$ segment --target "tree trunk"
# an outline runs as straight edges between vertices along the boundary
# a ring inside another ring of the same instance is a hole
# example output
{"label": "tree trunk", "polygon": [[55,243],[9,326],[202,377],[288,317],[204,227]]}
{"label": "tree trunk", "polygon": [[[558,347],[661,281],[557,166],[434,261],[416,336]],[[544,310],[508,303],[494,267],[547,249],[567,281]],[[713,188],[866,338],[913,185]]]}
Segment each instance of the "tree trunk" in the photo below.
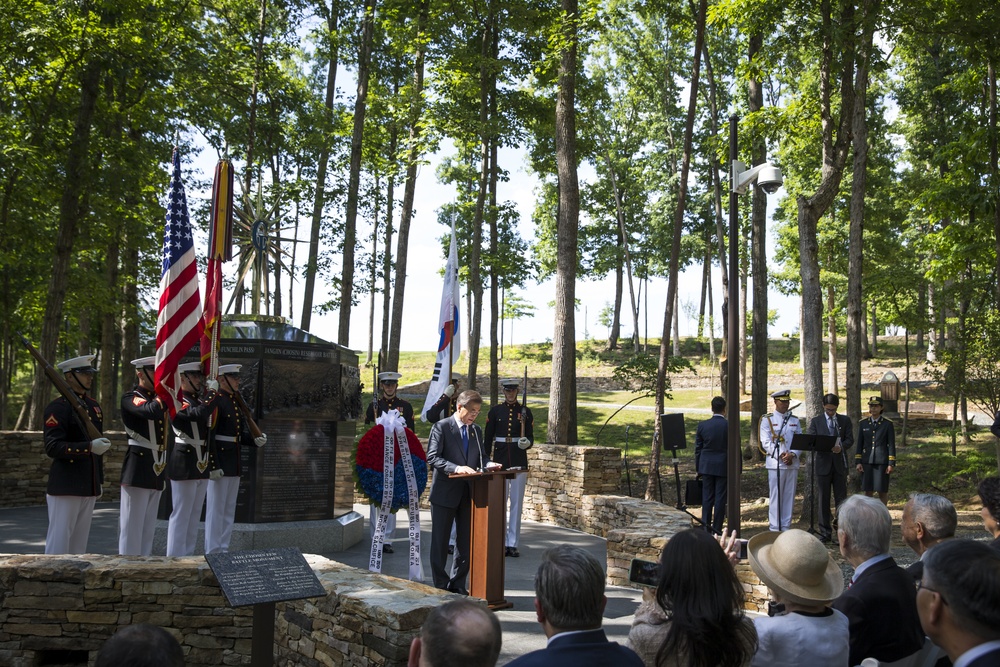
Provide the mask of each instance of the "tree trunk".
{"label": "tree trunk", "polygon": [[839,394],[838,377],[837,338],[835,300],[835,293],[832,285],[828,285],[827,290],[827,315],[828,337],[828,369],[827,390],[832,393]]}
{"label": "tree trunk", "polygon": [[363,141],[372,48],[373,43],[376,0],[365,0],[365,6],[357,78],[357,95],[355,101],[350,159],[349,178],[345,217],[342,262],[341,293],[339,311],[338,344],[349,347],[350,323],[354,286],[354,264],[358,199],[360,183]]}
{"label": "tree trunk", "polygon": [[380,190],[378,174],[375,178],[375,194],[373,207],[372,253],[370,267],[370,279],[369,302],[370,308],[367,365],[371,366],[374,356],[374,330],[378,258],[378,246],[379,242],[378,225],[378,194]]}
{"label": "tree trunk", "polygon": [[[633,350],[635,354],[639,354],[638,339],[639,333],[638,300],[634,288],[632,264],[629,243],[629,237],[626,231],[626,223],[621,191],[617,186],[617,181],[609,150],[605,150],[604,155],[608,168],[610,183],[615,196],[616,218],[618,225],[618,239],[623,251],[630,296],[630,309],[632,314],[634,331],[633,336]],[[621,262],[620,259],[616,267],[617,271],[615,315],[615,323],[612,328],[612,332],[615,342],[613,347],[610,341],[607,349],[612,350],[616,348],[618,339],[620,335],[620,308],[622,292],[621,277]]]}
{"label": "tree trunk", "polygon": [[989,109],[988,118],[989,127],[988,131],[990,155],[990,179],[992,183],[991,191],[993,200],[993,210],[995,254],[996,258],[995,271],[995,301],[996,307],[1000,308],[1000,193],[1000,167],[998,154],[997,99],[997,87],[996,66],[991,55],[987,60]]}
{"label": "tree trunk", "polygon": [[[383,248],[383,277],[382,326],[379,359],[385,359],[388,351],[391,311],[391,285],[393,224],[396,174],[395,167],[395,159],[393,159],[388,178],[387,191],[387,201],[385,235]],[[396,155],[398,136],[398,129],[396,123],[392,123],[390,131],[390,144],[388,154],[392,156]],[[398,94],[398,89],[394,92]]]}
{"label": "tree trunk", "polygon": [[[618,340],[620,335],[621,321],[621,307],[624,284],[624,272],[620,256],[615,265],[615,288],[614,303],[612,315],[612,321],[607,342],[606,349],[608,351],[616,350],[618,346]],[[623,241],[619,231],[617,235],[619,244]]]}
{"label": "tree trunk", "polygon": [[705,24],[707,9],[707,0],[700,0],[696,17],[696,35],[682,157],[676,208],[674,214],[671,253],[669,263],[668,288],[656,381],[654,435],[650,471],[644,496],[646,500],[655,500],[659,477],[660,445],[663,441],[659,416],[663,414],[666,388],[666,370],[670,338],[670,329],[678,293],[680,243],[682,235],[687,192],[687,184],[692,152],[694,120],[696,113],[702,51],[704,43]]}
{"label": "tree trunk", "polygon": [[700,294],[696,336],[700,343],[704,336],[706,320],[706,305],[707,293],[710,288],[711,274],[711,247],[709,237],[711,235],[706,232],[706,251],[703,258],[702,275],[702,280],[699,292]]}
{"label": "tree trunk", "polygon": [[420,122],[423,106],[423,90],[426,32],[429,19],[429,0],[421,0],[420,11],[418,18],[416,43],[418,44],[414,60],[414,70],[413,93],[409,113],[409,147],[407,159],[407,170],[397,243],[395,281],[392,305],[392,318],[386,365],[387,370],[397,370],[398,364],[406,275],[409,231],[413,213],[413,204],[418,171],[419,145],[421,134]]}
{"label": "tree trunk", "polygon": [[[118,386],[116,368],[117,335],[118,331],[115,308],[109,305],[101,310],[101,339],[100,348],[101,372],[99,376],[100,388],[100,401],[105,410],[105,430],[120,424],[120,411],[115,409],[118,405]],[[109,243],[104,261],[104,276],[105,284],[110,294],[117,292],[119,281],[119,258],[122,227],[120,217],[115,231]],[[119,357],[118,362],[125,365]]]}
{"label": "tree trunk", "polygon": [[557,253],[555,316],[553,343],[552,374],[548,420],[548,442],[573,446],[577,445],[575,346],[575,284],[578,253],[579,197],[576,146],[575,103],[578,27],[578,0],[561,0],[563,19],[567,24],[560,33],[563,37],[559,68],[555,120],[555,140],[559,195],[557,230]]}
{"label": "tree trunk", "polygon": [[[750,445],[751,457],[758,461],[760,456],[758,425],[762,416],[768,411],[768,271],[766,255],[767,222],[766,217],[766,194],[754,188],[751,218],[751,271],[753,278],[752,342],[751,365],[751,414]],[[762,110],[764,105],[763,86],[760,80],[751,78],[749,85],[749,108],[751,112]],[[766,160],[766,142],[761,137],[754,141],[752,148],[752,158],[757,165]],[[763,46],[763,36],[756,34],[749,38],[749,58],[752,63]]]}
{"label": "tree trunk", "polygon": [[[322,217],[326,193],[326,180],[330,151],[330,141],[326,140],[321,142],[318,159],[308,255],[305,269],[303,299],[300,326],[305,331],[310,331],[322,222]],[[332,0],[327,19],[327,32],[332,44],[328,65],[324,105],[323,124],[324,134],[329,133],[332,124],[335,92],[336,76],[339,59],[336,36],[339,18],[337,0]]]}
{"label": "tree trunk", "polygon": [[[79,104],[68,151],[65,172],[65,182],[59,206],[59,229],[55,244],[52,271],[49,279],[41,338],[38,348],[43,358],[54,364],[62,320],[64,303],[69,283],[69,268],[77,226],[86,214],[84,200],[89,181],[88,158],[92,125],[98,93],[98,85],[103,65],[93,56],[81,74]],[[41,430],[42,415],[50,394],[50,386],[41,367],[37,365],[32,389],[31,410],[28,423],[30,428]]]}
{"label": "tree trunk", "polygon": [[739,344],[739,364],[740,396],[747,394],[746,387],[747,379],[746,375],[747,365],[747,302],[748,296],[747,292],[748,282],[747,267],[745,262],[740,261],[740,308],[739,333],[740,337]]}
{"label": "tree trunk", "polygon": [[[501,320],[501,311],[499,301],[499,289],[500,276],[495,262],[490,261],[491,308],[490,319],[490,362],[491,366],[490,379],[490,397],[491,405],[498,405],[499,360],[498,353],[499,346],[498,325]],[[498,238],[497,201],[498,161],[498,138],[494,129],[489,132],[490,158],[489,187],[489,219],[491,259],[500,253]],[[490,67],[489,86],[489,97],[491,128],[495,126],[497,116],[497,78],[494,67]],[[499,56],[498,50],[497,17],[492,10],[490,18],[492,23],[490,50],[490,63],[497,63]]]}

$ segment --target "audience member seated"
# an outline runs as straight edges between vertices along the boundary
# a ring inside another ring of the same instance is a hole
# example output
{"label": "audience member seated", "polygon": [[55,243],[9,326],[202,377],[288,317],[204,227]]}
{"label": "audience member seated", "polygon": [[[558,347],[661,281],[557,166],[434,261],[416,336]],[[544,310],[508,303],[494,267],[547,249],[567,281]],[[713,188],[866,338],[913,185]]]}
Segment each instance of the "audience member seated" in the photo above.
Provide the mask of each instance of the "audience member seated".
{"label": "audience member seated", "polygon": [[640,667],[643,663],[632,650],[608,640],[602,627],[602,618],[607,599],[605,595],[605,573],[601,564],[595,557],[579,547],[564,544],[546,549],[535,577],[535,609],[537,618],[548,639],[547,647],[527,654],[508,663],[512,667],[582,667],[593,666]]}
{"label": "audience member seated", "polygon": [[1000,551],[1000,477],[993,476],[983,479],[978,486],[978,491],[983,507],[981,512],[985,528],[993,537],[992,546]]}
{"label": "audience member seated", "polygon": [[863,659],[870,657],[883,662],[894,662],[921,650],[924,640],[916,610],[914,579],[889,556],[892,521],[886,506],[879,500],[861,495],[852,495],[842,504],[838,512],[838,538],[842,555],[855,570],[850,587],[834,600],[832,606],[848,617],[850,632],[850,665],[859,665]]}
{"label": "audience member seated", "polygon": [[774,601],[784,606],[784,611],[774,616],[762,616],[754,619],[759,645],[752,663],[755,667],[796,667],[807,666],[848,667],[850,647],[848,618],[843,614],[827,605],[844,591],[844,578],[839,566],[819,539],[800,529],[792,529],[781,533],[769,532],[758,534],[749,540],[748,553],[751,568],[768,587]]}
{"label": "audience member seated", "polygon": [[430,612],[422,625],[420,635],[411,642],[408,667],[445,667],[453,665],[463,667],[493,667],[497,662],[501,648],[501,627],[495,615],[483,606],[466,599],[458,599],[435,608]]}
{"label": "audience member seated", "polygon": [[662,550],[659,565],[659,580],[656,589],[645,589],[642,602],[636,612],[627,643],[640,657],[647,667],[738,667],[749,665],[756,649],[756,633],[752,623],[743,612],[745,597],[743,588],[723,549],[712,535],[703,530],[687,529],[672,536]]}
{"label": "audience member seated", "polygon": [[1000,665],[1000,552],[981,542],[954,538],[941,543],[929,549],[923,558],[924,570],[917,592],[917,605],[922,628],[934,643],[945,651],[956,667],[995,667]]}
{"label": "audience member seated", "polygon": [[123,627],[104,643],[97,656],[93,667],[184,667],[184,656],[178,640],[168,631],[155,625],[142,623]]}
{"label": "audience member seated", "polygon": [[[948,499],[938,495],[921,493],[913,493],[904,506],[901,521],[901,531],[904,542],[920,557],[932,546],[944,540],[954,538],[957,525],[957,513],[953,504]],[[924,566],[921,559],[906,568],[907,572],[918,582],[921,577]]]}

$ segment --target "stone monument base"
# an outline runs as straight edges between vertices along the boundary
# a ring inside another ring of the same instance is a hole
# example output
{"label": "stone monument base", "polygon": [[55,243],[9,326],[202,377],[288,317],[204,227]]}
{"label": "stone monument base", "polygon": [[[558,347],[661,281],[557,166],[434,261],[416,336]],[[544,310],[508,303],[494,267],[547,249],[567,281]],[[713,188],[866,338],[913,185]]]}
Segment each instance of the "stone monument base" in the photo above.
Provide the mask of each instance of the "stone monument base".
{"label": "stone monument base", "polygon": [[[364,517],[357,512],[351,511],[335,519],[306,521],[263,523],[234,523],[230,546],[230,551],[237,551],[296,546],[304,553],[325,554],[347,550],[364,538]],[[158,519],[154,535],[153,555],[164,555],[166,550],[168,521]],[[195,554],[204,554],[204,522],[199,524]]]}

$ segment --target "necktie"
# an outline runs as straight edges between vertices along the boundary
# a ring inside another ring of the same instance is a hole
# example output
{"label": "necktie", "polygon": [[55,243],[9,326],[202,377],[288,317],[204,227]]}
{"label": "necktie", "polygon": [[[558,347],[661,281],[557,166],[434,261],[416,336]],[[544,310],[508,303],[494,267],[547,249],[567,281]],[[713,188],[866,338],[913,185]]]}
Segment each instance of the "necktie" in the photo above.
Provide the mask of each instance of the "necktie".
{"label": "necktie", "polygon": [[833,417],[829,418],[829,426],[830,434],[833,435],[838,435],[835,421]]}
{"label": "necktie", "polygon": [[468,453],[469,443],[467,425],[463,425],[461,428],[462,439],[463,441],[464,453],[467,457]]}

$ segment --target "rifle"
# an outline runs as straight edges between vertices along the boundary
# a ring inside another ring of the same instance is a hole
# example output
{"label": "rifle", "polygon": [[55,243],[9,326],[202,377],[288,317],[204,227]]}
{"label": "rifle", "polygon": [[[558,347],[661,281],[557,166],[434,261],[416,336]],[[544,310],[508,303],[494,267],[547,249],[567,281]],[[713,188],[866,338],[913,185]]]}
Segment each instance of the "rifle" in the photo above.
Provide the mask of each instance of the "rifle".
{"label": "rifle", "polygon": [[70,387],[63,376],[50,364],[44,358],[40,353],[28,340],[25,336],[21,335],[21,341],[29,352],[43,368],[45,374],[59,392],[71,405],[90,439],[94,440],[103,437],[91,420],[86,404]]}
{"label": "rifle", "polygon": [[250,409],[240,391],[238,390],[232,393],[233,400],[242,412],[247,422],[251,434],[254,439],[258,438],[264,434],[254,420]]}
{"label": "rifle", "polygon": [[527,399],[527,382],[528,378],[527,371],[527,366],[525,366],[524,377],[522,385],[522,400],[521,423],[521,433],[520,437],[526,437],[526,425],[528,414],[528,410],[526,405]]}

